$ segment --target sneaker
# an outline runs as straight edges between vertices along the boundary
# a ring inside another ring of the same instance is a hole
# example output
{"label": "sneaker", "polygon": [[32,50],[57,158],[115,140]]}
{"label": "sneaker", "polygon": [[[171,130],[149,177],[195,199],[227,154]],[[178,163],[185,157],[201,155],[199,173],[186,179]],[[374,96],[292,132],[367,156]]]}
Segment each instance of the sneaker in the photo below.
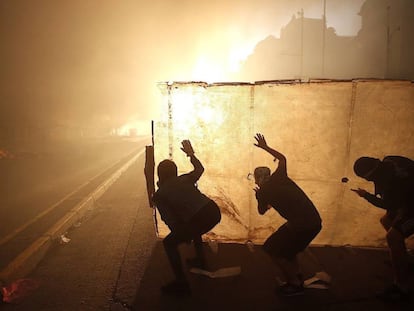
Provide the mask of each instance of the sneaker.
{"label": "sneaker", "polygon": [[296,285],[288,283],[286,283],[277,288],[277,293],[287,297],[294,296],[303,295],[304,293],[304,289],[303,285]]}
{"label": "sneaker", "polygon": [[173,281],[161,287],[161,292],[164,294],[170,295],[185,296],[191,295],[191,290],[188,282],[186,281]]}
{"label": "sneaker", "polygon": [[410,301],[411,297],[410,293],[403,290],[398,286],[398,285],[394,284],[393,285],[387,288],[382,292],[376,295],[377,298],[382,300],[386,302],[406,302]]}

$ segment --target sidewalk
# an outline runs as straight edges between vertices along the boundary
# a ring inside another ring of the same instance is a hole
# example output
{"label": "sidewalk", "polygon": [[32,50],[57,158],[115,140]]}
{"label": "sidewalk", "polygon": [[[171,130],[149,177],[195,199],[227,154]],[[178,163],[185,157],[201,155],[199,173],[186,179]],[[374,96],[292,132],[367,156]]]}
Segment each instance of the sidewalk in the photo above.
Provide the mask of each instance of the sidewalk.
{"label": "sidewalk", "polygon": [[[192,290],[192,296],[180,298],[160,295],[159,287],[173,278],[160,242],[155,248],[140,287],[132,310],[275,310],[317,310],[321,311],[342,310],[414,310],[414,301],[410,304],[386,304],[375,298],[375,294],[383,289],[392,280],[387,251],[380,249],[359,249],[348,247],[310,247],[300,258],[306,278],[312,277],[316,272],[325,271],[332,277],[332,281],[328,289],[305,289],[305,295],[292,297],[282,297],[275,294],[276,278],[272,264],[257,245],[252,252],[246,245],[238,244],[219,244],[217,253],[209,252],[209,270],[214,271],[221,268],[241,266],[241,274],[236,276],[221,278],[213,278],[188,272],[187,274]],[[193,251],[190,246],[183,246],[182,251],[185,257],[193,257]]]}
{"label": "sidewalk", "polygon": [[156,239],[152,219],[152,211],[148,206],[148,202],[143,175],[143,155],[109,188],[109,190],[96,202],[98,206],[94,208],[78,226],[65,235],[71,240],[67,243],[55,245],[47,254],[44,259],[31,274],[26,277],[39,282],[40,286],[33,292],[24,298],[17,304],[6,304],[0,305],[1,310],[49,311],[108,310],[128,310],[133,301]]}

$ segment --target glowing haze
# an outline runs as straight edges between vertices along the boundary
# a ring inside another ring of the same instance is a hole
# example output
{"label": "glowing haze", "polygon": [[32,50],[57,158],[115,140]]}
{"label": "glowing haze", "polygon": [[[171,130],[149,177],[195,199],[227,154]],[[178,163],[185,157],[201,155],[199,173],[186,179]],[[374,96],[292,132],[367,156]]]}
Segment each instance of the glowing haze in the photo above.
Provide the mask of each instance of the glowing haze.
{"label": "glowing haze", "polygon": [[103,132],[118,129],[124,133],[132,127],[141,132],[149,129],[149,120],[157,118],[160,108],[156,81],[191,81],[224,82],[237,80],[239,71],[247,57],[253,53],[257,44],[269,36],[279,38],[281,29],[303,10],[305,17],[321,19],[326,11],[327,27],[333,27],[339,36],[356,36],[361,26],[360,9],[365,0],[211,0],[207,1],[175,0],[142,1],[138,0],[76,0],[66,1],[44,0],[1,0],[0,5],[0,55],[1,67],[0,78],[1,122],[10,126],[18,121],[27,124],[56,127],[61,126],[86,130],[90,127],[101,127]]}

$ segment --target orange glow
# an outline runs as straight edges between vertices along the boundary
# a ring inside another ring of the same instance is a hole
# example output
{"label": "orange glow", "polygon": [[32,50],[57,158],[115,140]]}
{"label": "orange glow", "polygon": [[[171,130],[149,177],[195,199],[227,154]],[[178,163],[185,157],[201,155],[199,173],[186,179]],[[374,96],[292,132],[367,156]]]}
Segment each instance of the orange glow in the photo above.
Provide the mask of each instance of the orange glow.
{"label": "orange glow", "polygon": [[223,122],[224,117],[222,111],[215,109],[210,104],[209,97],[205,95],[206,90],[203,88],[199,88],[197,92],[189,92],[185,90],[175,90],[172,96],[173,107],[172,116],[174,123],[175,130],[179,131],[186,134],[191,133],[192,130],[200,126],[209,126],[209,128],[218,128]]}
{"label": "orange glow", "polygon": [[119,127],[116,131],[116,135],[123,136],[127,136],[146,135],[150,135],[149,130],[148,121],[132,120]]}
{"label": "orange glow", "polygon": [[214,60],[208,58],[204,56],[200,56],[197,61],[194,67],[193,72],[193,76],[195,80],[202,81],[209,83],[220,81],[224,80],[225,76],[225,72],[222,66],[220,66],[218,62]]}

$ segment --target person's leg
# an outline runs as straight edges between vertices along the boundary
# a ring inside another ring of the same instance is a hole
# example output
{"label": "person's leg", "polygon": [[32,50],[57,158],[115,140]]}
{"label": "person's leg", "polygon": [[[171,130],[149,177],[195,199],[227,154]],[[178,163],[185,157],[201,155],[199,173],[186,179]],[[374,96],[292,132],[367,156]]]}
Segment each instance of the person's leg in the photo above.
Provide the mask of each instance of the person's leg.
{"label": "person's leg", "polygon": [[389,301],[400,301],[409,300],[412,290],[413,290],[411,277],[412,277],[409,265],[409,256],[407,251],[407,247],[405,243],[405,239],[414,233],[414,217],[405,211],[401,210],[399,214],[397,214],[392,218],[392,222],[390,227],[386,234],[386,238],[389,251],[394,280],[394,284],[377,295],[378,298]]}
{"label": "person's leg", "polygon": [[202,237],[201,235],[197,235],[193,237],[193,243],[195,251],[195,257],[193,258],[188,258],[186,261],[188,266],[195,268],[203,269],[207,269],[206,264],[205,256],[202,241]]}
{"label": "person's leg", "polygon": [[294,241],[295,237],[286,222],[274,233],[266,240],[263,246],[263,250],[269,255],[275,265],[281,273],[282,283],[278,282],[276,292],[283,295],[288,296],[303,294],[303,282],[298,261],[296,257],[297,251],[290,246]]}
{"label": "person's leg", "polygon": [[392,226],[386,235],[386,237],[388,246],[390,251],[390,255],[394,276],[394,283],[404,290],[408,291],[409,286],[408,277],[408,270],[409,264],[407,251],[405,243],[405,238],[403,234],[394,228]]}
{"label": "person's leg", "polygon": [[181,281],[185,280],[185,275],[183,269],[180,255],[178,247],[182,242],[182,240],[174,233],[172,232],[164,238],[163,243],[165,251],[171,267],[175,276],[176,280]]}
{"label": "person's leg", "polygon": [[265,249],[271,256],[282,272],[287,283],[278,290],[281,294],[290,296],[292,295],[303,294],[303,275],[299,264],[297,255],[304,250],[321,230],[321,225],[316,223],[313,229],[299,229],[293,228],[290,224],[286,223],[277,230],[264,244]]}
{"label": "person's leg", "polygon": [[300,266],[297,259],[296,255],[293,259],[288,259],[280,257],[274,257],[273,259],[283,273],[286,281],[288,283],[295,286],[302,286],[303,284],[303,279]]}
{"label": "person's leg", "polygon": [[282,283],[278,282],[279,283],[274,293],[286,296],[295,296],[304,294],[303,279],[298,261],[296,256],[289,259],[281,257],[274,257],[272,258],[282,273],[284,277],[286,282]]}
{"label": "person's leg", "polygon": [[393,273],[394,282],[390,287],[386,287],[384,291],[377,294],[377,297],[385,301],[394,302],[410,300],[411,292],[409,277],[409,267],[408,256],[405,243],[405,237],[400,231],[393,227],[391,227],[386,236],[389,250]]}
{"label": "person's leg", "polygon": [[195,250],[196,256],[195,258],[188,261],[190,265],[195,266],[199,268],[206,269],[206,263],[204,251],[202,241],[202,235],[206,233],[216,226],[220,222],[221,218],[221,214],[219,208],[215,202],[211,201],[208,205],[204,206],[191,220],[189,225]]}
{"label": "person's leg", "polygon": [[315,230],[297,231],[289,229],[285,239],[286,242],[283,250],[279,253],[280,255],[274,258],[275,261],[284,273],[287,282],[295,286],[303,286],[303,274],[298,259],[298,254],[304,250],[308,246],[315,236],[319,233],[320,229],[318,228],[313,229]]}
{"label": "person's leg", "polygon": [[388,232],[392,225],[393,219],[394,218],[387,212],[385,215],[380,218],[380,222],[384,229]]}
{"label": "person's leg", "polygon": [[175,232],[171,232],[163,241],[164,248],[166,252],[168,260],[175,276],[175,280],[161,287],[161,292],[165,294],[180,295],[191,295],[191,290],[189,284],[186,279],[184,271],[182,265],[181,258],[178,247],[182,243],[186,241],[180,235]]}

